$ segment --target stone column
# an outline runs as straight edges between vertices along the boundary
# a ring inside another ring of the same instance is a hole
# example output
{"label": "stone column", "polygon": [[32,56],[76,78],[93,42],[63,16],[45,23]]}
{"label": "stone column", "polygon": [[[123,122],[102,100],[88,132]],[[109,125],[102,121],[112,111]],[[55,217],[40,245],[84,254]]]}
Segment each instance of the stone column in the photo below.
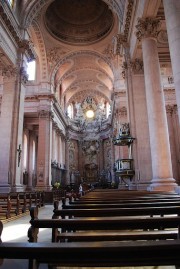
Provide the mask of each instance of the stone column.
{"label": "stone column", "polygon": [[170,149],[168,129],[167,122],[165,106],[164,95],[161,85],[160,72],[160,68],[157,47],[156,38],[160,26],[160,22],[158,19],[148,18],[143,19],[139,19],[138,23],[136,27],[138,30],[136,34],[138,39],[142,41],[143,61],[144,65],[145,85],[147,106],[150,137],[150,141],[152,164],[152,175],[153,177],[150,185],[148,189],[151,190],[174,191],[177,184],[176,184],[172,174],[172,167]]}
{"label": "stone column", "polygon": [[16,70],[12,68],[11,68],[7,74],[6,74],[3,69],[3,93],[1,107],[1,111],[0,124],[1,128],[0,137],[0,152],[4,154],[0,154],[0,188],[2,192],[6,192],[10,190],[10,187],[12,183],[11,159],[11,149],[12,139],[13,117],[13,111],[15,95]]}
{"label": "stone column", "polygon": [[110,140],[111,146],[111,175],[112,183],[115,183],[114,166],[113,165],[115,162],[115,147],[112,141],[113,138],[111,136]]}
{"label": "stone column", "polygon": [[[136,61],[136,63],[132,64],[132,62],[130,58],[130,55],[129,48],[126,43],[124,43],[125,57],[126,62],[124,63],[123,68],[123,74],[125,77],[127,84],[127,102],[128,107],[127,112],[127,119],[129,122],[130,129],[130,133],[133,138],[137,138],[137,121],[135,106],[136,106],[135,99],[136,94],[137,96],[136,88],[134,88],[133,79],[133,68],[138,62],[138,66],[142,69],[140,62]],[[132,146],[133,146],[132,154],[133,162],[133,170],[138,171],[139,171],[139,159],[137,143],[137,139],[135,139]],[[134,185],[136,185],[138,178],[138,173],[135,173],[135,174],[132,180]],[[129,153],[128,147],[124,147],[123,150],[123,155],[126,155],[128,151]],[[139,88],[138,91],[139,93]]]}
{"label": "stone column", "polygon": [[57,161],[60,166],[61,163],[61,152],[62,148],[61,141],[61,137],[59,127],[56,131],[57,141]]}
{"label": "stone column", "polygon": [[99,143],[99,175],[104,169],[104,140],[101,140],[100,138]]}
{"label": "stone column", "polygon": [[65,161],[65,149],[66,151],[65,143],[66,143],[64,134],[62,132],[61,140],[62,138],[61,142],[62,140],[62,150],[63,148],[62,153],[62,163],[64,169]]}
{"label": "stone column", "polygon": [[69,139],[67,136],[65,139],[65,159],[66,173],[66,182],[63,184],[67,185],[70,184],[69,169]]}
{"label": "stone column", "polygon": [[174,0],[163,0],[165,16],[167,29],[169,45],[171,60],[174,79],[175,88],[177,105],[178,109],[179,123],[179,127],[180,125],[180,52],[180,15],[179,17],[180,11],[180,1]]}
{"label": "stone column", "polygon": [[29,141],[28,146],[29,158],[28,173],[29,174],[28,181],[28,185],[26,189],[27,190],[31,190],[33,189],[32,184],[33,173],[34,171],[33,172],[34,168],[33,170],[34,162],[33,164],[34,160],[34,154],[35,154],[33,146],[34,140],[34,133],[33,131],[29,131]]}
{"label": "stone column", "polygon": [[52,128],[53,126],[52,131],[52,161],[54,162],[56,159],[56,152],[55,154],[56,148],[56,133],[55,128],[55,124],[53,121],[53,125]]}
{"label": "stone column", "polygon": [[45,110],[41,110],[39,113],[39,127],[38,144],[38,148],[37,167],[37,183],[36,188],[38,189],[42,188],[43,189],[48,189],[50,185],[51,177],[51,171],[50,167],[51,163],[50,141],[51,121],[51,117],[50,112]]}
{"label": "stone column", "polygon": [[22,185],[21,175],[22,169],[21,151],[22,149],[23,138],[22,133],[23,135],[24,115],[24,106],[25,90],[26,84],[28,77],[23,67],[20,70],[19,75],[19,79],[15,96],[15,105],[13,118],[13,123],[15,127],[13,127],[13,133],[14,143],[13,141],[14,148],[11,150],[14,150],[14,155],[16,155],[17,156],[16,161],[14,159],[14,165],[15,177],[13,186],[12,191],[19,191],[23,190]]}
{"label": "stone column", "polygon": [[170,146],[171,150],[172,166],[173,171],[173,175],[177,182],[178,182],[178,163],[177,161],[178,157],[176,145],[175,141],[176,131],[174,128],[173,123],[173,118],[174,106],[172,105],[168,105],[166,106],[167,118],[169,132]]}
{"label": "stone column", "polygon": [[[149,128],[148,123],[147,106],[145,88],[144,73],[143,60],[136,58],[135,60],[131,61],[130,65],[132,70],[132,86],[134,106],[134,110],[136,130],[136,136],[134,141],[131,145],[133,152],[134,158],[135,160],[137,156],[138,161],[134,160],[135,175],[135,182],[136,188],[141,189],[146,189],[149,184],[152,178],[151,155],[150,149]],[[130,154],[130,147],[129,152]]]}
{"label": "stone column", "polygon": [[63,163],[64,163],[63,159],[65,158],[63,158],[64,150],[64,141],[63,137],[62,130],[60,130],[60,162],[62,169],[63,167]]}
{"label": "stone column", "polygon": [[24,95],[25,87],[24,89],[23,78],[25,83],[27,77],[25,73],[23,68],[17,68],[9,66],[9,67],[3,69],[2,74],[4,79],[3,82],[3,92],[1,108],[0,127],[1,125],[0,140],[0,172],[0,188],[2,192],[7,192],[11,190],[23,190],[23,187],[20,182],[21,174],[21,163],[22,141],[23,120],[24,116]]}

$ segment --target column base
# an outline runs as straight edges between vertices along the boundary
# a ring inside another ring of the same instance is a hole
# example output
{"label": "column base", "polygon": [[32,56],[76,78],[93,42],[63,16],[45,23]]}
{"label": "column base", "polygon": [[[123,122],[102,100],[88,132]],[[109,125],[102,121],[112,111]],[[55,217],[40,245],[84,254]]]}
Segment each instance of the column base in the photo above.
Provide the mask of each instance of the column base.
{"label": "column base", "polygon": [[20,184],[18,185],[11,186],[11,191],[14,192],[21,192],[25,191],[25,186]]}
{"label": "column base", "polygon": [[9,184],[5,184],[1,183],[0,186],[0,193],[9,193],[11,190],[11,186]]}
{"label": "column base", "polygon": [[164,179],[152,179],[151,183],[147,188],[148,191],[160,191],[175,192],[176,189],[178,185],[177,184],[175,180],[176,179],[170,178],[166,178]]}

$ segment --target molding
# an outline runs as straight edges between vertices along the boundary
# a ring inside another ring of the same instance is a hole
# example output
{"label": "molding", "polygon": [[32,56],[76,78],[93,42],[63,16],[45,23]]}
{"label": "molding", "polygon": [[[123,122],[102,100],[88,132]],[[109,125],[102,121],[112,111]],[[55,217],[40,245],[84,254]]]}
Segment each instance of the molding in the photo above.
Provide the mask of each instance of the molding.
{"label": "molding", "polygon": [[42,34],[37,23],[35,22],[34,21],[32,25],[36,38],[37,38],[37,42],[39,47],[39,50],[41,54],[39,59],[41,62],[42,67],[41,70],[42,70],[41,73],[41,78],[44,80],[48,78],[48,70],[47,65],[46,50],[44,42],[42,35]]}
{"label": "molding", "polygon": [[113,84],[113,79],[108,75],[109,74],[105,72],[104,69],[101,69],[96,67],[90,66],[85,66],[87,67],[77,68],[73,68],[66,72],[65,73],[58,81],[58,83],[59,83],[65,79],[73,73],[78,72],[84,70],[89,70],[98,71],[98,72],[103,74],[108,77],[108,78]]}
{"label": "molding", "polygon": [[54,69],[52,73],[51,80],[54,81],[54,79],[58,70],[60,66],[70,59],[72,60],[72,58],[80,55],[85,55],[92,56],[97,58],[97,60],[101,59],[103,61],[109,66],[113,74],[113,67],[112,63],[108,60],[108,58],[94,51],[84,50],[80,50],[82,51],[77,51],[71,52],[58,62],[58,63]]}
{"label": "molding", "polygon": [[[107,101],[109,102],[109,99],[101,92],[95,90],[91,90],[87,89],[89,90],[84,90],[80,91],[72,96],[68,101],[67,103],[67,107],[70,103],[74,102],[75,103],[76,101],[80,101],[78,100],[81,99],[82,102],[87,96],[93,96],[94,99],[97,100],[97,96],[103,98]],[[80,97],[80,95],[82,95],[81,98]]]}
{"label": "molding", "polygon": [[130,25],[132,14],[134,4],[134,0],[129,0],[128,2],[126,16],[125,24],[124,29],[124,39],[127,43],[129,31]]}

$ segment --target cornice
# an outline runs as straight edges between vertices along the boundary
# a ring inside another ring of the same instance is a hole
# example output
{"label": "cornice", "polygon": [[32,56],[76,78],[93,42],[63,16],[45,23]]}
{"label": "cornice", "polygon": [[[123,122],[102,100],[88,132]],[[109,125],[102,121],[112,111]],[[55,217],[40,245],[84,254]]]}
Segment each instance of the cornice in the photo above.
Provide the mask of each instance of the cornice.
{"label": "cornice", "polygon": [[53,100],[54,98],[54,94],[44,93],[43,94],[39,94],[33,95],[25,96],[25,101],[38,101],[42,99],[46,99]]}
{"label": "cornice", "polygon": [[64,126],[68,126],[68,120],[65,115],[61,107],[57,101],[56,101],[54,102],[53,103],[53,112],[57,114],[55,115],[59,116],[57,117],[61,119],[64,125]]}
{"label": "cornice", "polygon": [[169,88],[165,88],[163,89],[165,93],[175,93],[175,88],[173,87],[171,88],[167,87]]}
{"label": "cornice", "polygon": [[7,4],[5,1],[1,1],[0,4],[0,15],[1,19],[4,24],[5,27],[7,28],[13,39],[17,45],[19,49],[23,49],[26,51],[27,57],[29,61],[33,59],[35,59],[35,53],[32,48],[32,44],[27,40],[23,40],[20,33],[18,29],[18,26],[15,27],[15,23],[12,22],[12,18],[11,20],[10,17],[8,13]]}
{"label": "cornice", "polygon": [[[97,97],[102,98],[104,98],[108,103],[109,101],[109,99],[101,92],[95,90],[91,90],[87,89],[89,90],[83,90],[76,93],[68,100],[67,105],[67,107],[69,103],[70,104],[72,102],[81,101],[79,100],[83,101],[86,97],[90,95],[91,97],[92,95],[95,100],[99,98]],[[80,97],[81,95],[81,99]]]}
{"label": "cornice", "polygon": [[[39,13],[40,13],[44,6],[49,5],[54,0],[42,0],[38,1],[36,0],[32,6],[31,7],[27,16],[24,21],[24,27],[28,28],[31,24],[34,19],[37,15]],[[112,11],[116,13],[119,18],[122,24],[123,15],[124,11],[124,0],[103,0],[109,7]]]}

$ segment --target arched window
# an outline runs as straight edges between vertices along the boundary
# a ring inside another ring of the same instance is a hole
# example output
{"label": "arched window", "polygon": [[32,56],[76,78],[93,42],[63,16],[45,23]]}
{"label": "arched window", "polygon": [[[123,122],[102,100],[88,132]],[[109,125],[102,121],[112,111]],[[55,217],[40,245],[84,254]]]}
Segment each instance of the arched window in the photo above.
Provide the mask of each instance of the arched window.
{"label": "arched window", "polygon": [[73,119],[74,115],[73,110],[73,104],[70,104],[67,109],[68,114],[69,118]]}
{"label": "arched window", "polygon": [[33,61],[29,62],[27,66],[27,68],[28,80],[31,81],[35,80],[36,65],[36,63],[34,59]]}
{"label": "arched window", "polygon": [[108,116],[109,116],[111,111],[110,108],[111,108],[109,103],[107,101],[106,106],[106,118],[108,118]]}
{"label": "arched window", "polygon": [[9,4],[11,7],[12,9],[14,6],[14,0],[7,0]]}

